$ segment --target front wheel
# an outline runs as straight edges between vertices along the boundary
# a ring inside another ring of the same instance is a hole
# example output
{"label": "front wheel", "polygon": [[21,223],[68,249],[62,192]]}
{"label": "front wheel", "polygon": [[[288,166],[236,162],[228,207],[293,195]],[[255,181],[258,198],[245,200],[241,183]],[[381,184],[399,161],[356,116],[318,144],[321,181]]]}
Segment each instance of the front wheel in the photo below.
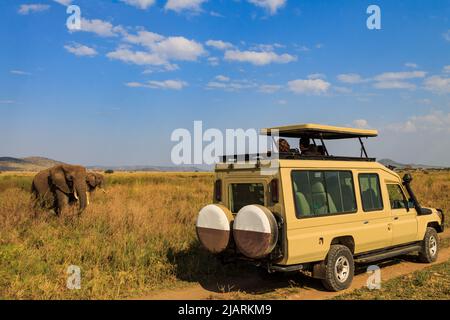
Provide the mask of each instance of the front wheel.
{"label": "front wheel", "polygon": [[438,235],[435,229],[430,227],[428,227],[425,234],[424,238],[422,242],[422,248],[420,252],[419,253],[419,259],[421,262],[430,263],[434,262],[437,260],[439,248],[439,242]]}
{"label": "front wheel", "polygon": [[351,252],[348,247],[341,245],[332,245],[325,261],[326,266],[325,269],[325,278],[321,281],[326,289],[332,291],[338,291],[343,290],[347,288],[351,285],[353,279],[354,273],[354,263],[353,256]]}

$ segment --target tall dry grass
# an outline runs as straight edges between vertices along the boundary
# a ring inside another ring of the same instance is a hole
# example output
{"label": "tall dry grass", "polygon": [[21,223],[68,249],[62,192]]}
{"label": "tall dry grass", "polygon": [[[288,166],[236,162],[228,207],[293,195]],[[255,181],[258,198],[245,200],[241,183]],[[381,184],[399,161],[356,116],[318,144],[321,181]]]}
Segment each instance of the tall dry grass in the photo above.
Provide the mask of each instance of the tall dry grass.
{"label": "tall dry grass", "polygon": [[[200,208],[209,203],[212,197],[213,175],[198,173],[116,173],[107,177],[107,194],[97,193],[88,208],[80,218],[69,212],[60,218],[43,212],[34,217],[30,202],[31,174],[0,174],[0,299],[91,299],[120,298],[143,295],[154,289],[176,286],[192,281],[206,281],[246,270],[232,266],[224,267],[210,255],[200,248],[196,239],[194,226],[197,213]],[[423,205],[442,208],[448,217],[450,209],[450,172],[431,172],[427,173],[414,173],[413,187]],[[82,276],[81,290],[70,290],[66,289],[67,269],[69,265],[81,266]]]}
{"label": "tall dry grass", "polygon": [[450,171],[415,171],[410,173],[413,175],[412,187],[422,206],[442,208],[446,216],[446,225],[449,225],[450,201]]}
{"label": "tall dry grass", "polygon": [[[118,298],[142,294],[152,289],[176,285],[184,281],[191,281],[214,276],[223,269],[203,251],[199,250],[194,227],[196,215],[200,208],[211,201],[213,178],[211,174],[171,174],[137,173],[123,174],[119,173],[107,177],[108,194],[96,193],[91,204],[79,219],[72,211],[58,218],[48,213],[39,213],[35,219],[31,209],[29,192],[32,176],[0,176],[0,298],[64,299],[77,298]],[[82,271],[82,290],[70,290],[66,289],[67,268],[70,264],[80,266]]]}

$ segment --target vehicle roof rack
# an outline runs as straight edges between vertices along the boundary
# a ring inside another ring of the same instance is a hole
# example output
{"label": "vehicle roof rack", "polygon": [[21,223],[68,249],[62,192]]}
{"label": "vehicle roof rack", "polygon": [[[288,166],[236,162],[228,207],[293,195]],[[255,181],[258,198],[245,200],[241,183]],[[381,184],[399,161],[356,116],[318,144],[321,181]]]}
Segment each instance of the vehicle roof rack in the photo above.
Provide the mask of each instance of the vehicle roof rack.
{"label": "vehicle roof rack", "polygon": [[[361,157],[340,156],[320,155],[302,155],[292,152],[287,153],[278,153],[277,155],[279,159],[294,160],[314,160],[349,161],[356,161],[375,162],[377,158]],[[239,161],[247,162],[261,160],[271,159],[272,154],[270,151],[268,154],[262,153],[253,154],[233,155],[226,156],[226,155],[220,157],[220,161],[223,163],[236,163]]]}
{"label": "vehicle roof rack", "polygon": [[294,138],[308,137],[312,139],[334,140],[338,139],[361,138],[375,137],[379,135],[377,130],[374,130],[342,127],[316,124],[298,124],[296,125],[289,125],[262,129],[260,134],[270,136],[274,134],[281,137]]}

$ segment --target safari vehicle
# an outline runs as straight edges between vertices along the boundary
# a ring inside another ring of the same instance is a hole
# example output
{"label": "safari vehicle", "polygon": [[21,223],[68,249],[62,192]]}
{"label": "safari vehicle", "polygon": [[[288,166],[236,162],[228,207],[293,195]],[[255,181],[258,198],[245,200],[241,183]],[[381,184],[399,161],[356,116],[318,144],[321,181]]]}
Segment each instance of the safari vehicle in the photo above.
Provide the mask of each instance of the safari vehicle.
{"label": "safari vehicle", "polygon": [[[277,154],[277,169],[271,174],[262,171],[268,164],[270,153],[263,155],[224,156],[215,168],[214,202],[200,210],[196,225],[199,242],[209,251],[224,257],[248,260],[266,268],[269,272],[306,270],[311,272],[312,276],[321,279],[327,290],[336,291],[348,288],[352,282],[355,263],[368,263],[417,251],[420,260],[429,263],[437,259],[439,247],[438,233],[444,230],[444,216],[442,210],[422,207],[411,188],[411,176],[407,174],[401,179],[397,173],[368,157],[362,138],[377,137],[377,131],[309,124],[263,129],[262,134],[271,136],[272,132],[278,132],[279,137],[294,138],[308,137],[315,144],[321,142],[323,153],[319,155],[303,155],[294,150]],[[358,139],[361,146],[361,157],[332,156],[328,154],[324,141],[337,139]]]}

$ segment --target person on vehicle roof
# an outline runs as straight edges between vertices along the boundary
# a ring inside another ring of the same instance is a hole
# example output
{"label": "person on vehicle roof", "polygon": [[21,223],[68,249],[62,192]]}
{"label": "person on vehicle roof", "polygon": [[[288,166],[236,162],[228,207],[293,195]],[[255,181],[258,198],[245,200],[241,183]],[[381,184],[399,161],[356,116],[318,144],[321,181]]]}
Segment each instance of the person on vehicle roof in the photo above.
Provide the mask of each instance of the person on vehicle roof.
{"label": "person on vehicle roof", "polygon": [[310,142],[310,138],[308,137],[301,137],[299,146],[300,148],[301,155],[310,156],[314,156],[321,155],[319,151],[317,150],[317,146],[311,144]]}
{"label": "person on vehicle roof", "polygon": [[285,153],[290,152],[290,146],[287,140],[280,138],[278,141],[278,152],[281,153]]}

